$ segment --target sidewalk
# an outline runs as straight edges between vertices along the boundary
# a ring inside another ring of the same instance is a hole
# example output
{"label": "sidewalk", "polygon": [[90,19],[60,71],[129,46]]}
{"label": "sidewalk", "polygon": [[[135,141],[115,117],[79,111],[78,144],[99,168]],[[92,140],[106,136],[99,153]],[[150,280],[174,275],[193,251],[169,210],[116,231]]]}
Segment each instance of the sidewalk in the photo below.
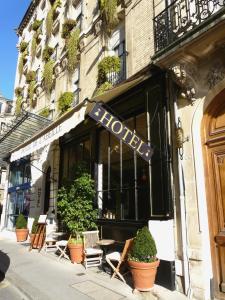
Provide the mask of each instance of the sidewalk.
{"label": "sidewalk", "polygon": [[43,300],[63,300],[72,299],[87,300],[91,299],[102,300],[100,299],[117,300],[123,299],[132,300],[184,300],[188,298],[177,292],[172,292],[162,287],[156,285],[152,292],[132,294],[132,288],[117,279],[110,279],[109,275],[100,271],[96,268],[90,268],[86,271],[83,266],[79,264],[71,264],[68,260],[64,259],[57,261],[57,257],[54,253],[41,251],[40,253],[36,250],[28,251],[29,247],[28,243],[16,243],[15,233],[4,231],[0,233],[0,271],[6,272],[5,276],[7,280],[17,287],[26,296],[22,299]]}

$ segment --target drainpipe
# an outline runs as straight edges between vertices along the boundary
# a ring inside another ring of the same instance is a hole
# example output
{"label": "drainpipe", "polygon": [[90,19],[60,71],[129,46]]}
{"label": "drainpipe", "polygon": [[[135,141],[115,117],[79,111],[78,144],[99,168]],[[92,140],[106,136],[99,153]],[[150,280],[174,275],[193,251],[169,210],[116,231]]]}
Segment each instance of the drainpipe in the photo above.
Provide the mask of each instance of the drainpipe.
{"label": "drainpipe", "polygon": [[[179,155],[177,155],[178,161],[178,169],[179,191],[179,201],[180,205],[181,225],[181,235],[182,243],[183,265],[184,287],[185,295],[190,299],[192,295],[192,291],[190,285],[190,280],[189,259],[188,255],[187,238],[187,221],[186,217],[185,192],[185,186],[183,170],[182,161]],[[178,122],[178,112],[176,100],[174,102],[174,114],[176,125]]]}

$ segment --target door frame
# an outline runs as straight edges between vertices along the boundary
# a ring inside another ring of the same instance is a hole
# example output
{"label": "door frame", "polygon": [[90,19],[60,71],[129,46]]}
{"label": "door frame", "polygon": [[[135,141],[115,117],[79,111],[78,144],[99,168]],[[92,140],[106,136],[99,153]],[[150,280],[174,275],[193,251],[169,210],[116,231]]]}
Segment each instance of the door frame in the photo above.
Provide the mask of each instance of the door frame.
{"label": "door frame", "polygon": [[221,270],[220,265],[220,258],[219,249],[215,242],[215,235],[219,233],[220,227],[220,218],[216,198],[218,196],[218,192],[216,189],[215,181],[218,175],[215,168],[213,169],[215,163],[215,159],[221,151],[220,147],[224,148],[224,154],[225,152],[225,130],[219,130],[214,127],[215,123],[215,119],[214,118],[217,112],[221,110],[221,105],[223,105],[223,100],[225,96],[225,89],[223,89],[214,97],[212,99],[210,103],[207,107],[204,113],[201,124],[201,132],[202,146],[203,158],[205,181],[206,200],[207,208],[208,224],[209,236],[211,259],[212,264],[213,280],[212,284],[213,290],[213,294],[220,299],[225,299],[225,293],[220,292],[220,284],[222,280]]}

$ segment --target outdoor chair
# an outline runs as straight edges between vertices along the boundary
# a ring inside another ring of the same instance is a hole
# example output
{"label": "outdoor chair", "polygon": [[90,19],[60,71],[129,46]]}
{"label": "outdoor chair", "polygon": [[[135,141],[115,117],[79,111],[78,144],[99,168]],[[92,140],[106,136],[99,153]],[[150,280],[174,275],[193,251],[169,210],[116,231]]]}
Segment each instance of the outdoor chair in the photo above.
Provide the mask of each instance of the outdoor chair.
{"label": "outdoor chair", "polygon": [[84,265],[87,270],[88,267],[97,266],[98,266],[102,264],[102,260],[103,252],[99,247],[100,246],[96,243],[99,241],[99,231],[97,230],[95,231],[88,231],[81,233],[83,234],[84,244]]}
{"label": "outdoor chair", "polygon": [[[125,284],[124,274],[125,276],[128,272],[121,274],[121,268],[124,263],[126,263],[127,259],[127,255],[130,248],[132,244],[133,240],[134,239],[130,239],[126,240],[122,253],[115,251],[110,253],[106,255],[106,261],[114,271],[111,277],[111,279],[115,277],[117,275]],[[113,262],[117,264],[115,266],[113,263]]]}
{"label": "outdoor chair", "polygon": [[56,244],[57,240],[54,236],[55,232],[56,232],[55,227],[54,229],[51,225],[47,225],[46,228],[46,235],[44,244],[44,248],[45,252],[48,252],[50,250],[55,250],[56,248]]}
{"label": "outdoor chair", "polygon": [[68,246],[68,241],[70,240],[71,236],[70,236],[68,240],[63,240],[57,241],[55,245],[56,245],[57,252],[58,250],[60,254],[58,258],[59,261],[62,257],[64,257],[69,260],[70,260],[70,259],[66,252],[67,252]]}

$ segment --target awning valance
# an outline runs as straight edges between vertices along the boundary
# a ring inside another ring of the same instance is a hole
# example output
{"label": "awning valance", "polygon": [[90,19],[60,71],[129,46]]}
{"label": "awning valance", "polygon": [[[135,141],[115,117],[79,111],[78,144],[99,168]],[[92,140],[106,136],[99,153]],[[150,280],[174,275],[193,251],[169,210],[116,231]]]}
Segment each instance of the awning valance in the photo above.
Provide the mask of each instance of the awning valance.
{"label": "awning valance", "polygon": [[[38,133],[39,134],[34,135],[23,143],[14,147],[11,147],[11,162],[19,159],[49,144],[60,137],[67,133],[74,128],[84,120],[86,115],[89,113],[93,106],[93,103],[86,103],[82,102],[70,111],[66,113],[60,118],[56,121]],[[130,80],[128,80],[114,88],[110,90],[102,95],[93,98],[90,100],[94,102],[94,101],[106,103],[111,100],[124,93],[151,76],[146,74]]]}
{"label": "awning valance", "polygon": [[7,125],[7,129],[0,135],[0,161],[7,157],[12,150],[31,137],[37,132],[41,130],[47,126],[51,123],[51,121],[45,118],[38,115],[27,112],[21,115],[15,119],[12,123]]}
{"label": "awning valance", "polygon": [[10,161],[12,162],[32,153],[37,150],[49,144],[60,137],[67,133],[74,128],[80,123],[84,120],[86,107],[85,105],[78,110],[73,110],[68,113],[53,123],[37,134],[33,135],[33,137],[15,149],[13,151],[11,155]]}

